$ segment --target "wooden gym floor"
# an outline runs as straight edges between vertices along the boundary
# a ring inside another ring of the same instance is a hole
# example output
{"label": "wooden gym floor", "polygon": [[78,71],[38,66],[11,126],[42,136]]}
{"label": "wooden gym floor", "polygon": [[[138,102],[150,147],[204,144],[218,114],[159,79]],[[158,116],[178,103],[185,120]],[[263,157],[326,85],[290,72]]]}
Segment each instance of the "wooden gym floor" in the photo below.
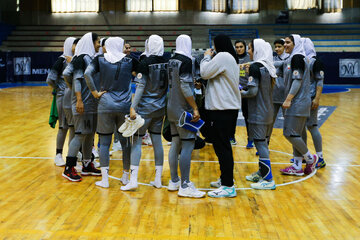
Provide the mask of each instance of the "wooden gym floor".
{"label": "wooden gym floor", "polygon": [[[115,178],[110,179],[110,189],[97,188],[94,184],[100,177],[84,177],[81,183],[72,183],[60,176],[64,168],[54,166],[56,129],[51,129],[48,124],[49,111],[52,98],[49,87],[17,87],[0,90],[0,170],[2,178],[0,186],[0,239],[258,239],[360,239],[360,156],[359,151],[360,127],[360,89],[353,89],[351,92],[323,95],[321,105],[338,107],[320,129],[323,135],[324,151],[327,166],[310,177],[293,177],[280,175],[279,169],[287,166],[291,155],[291,147],[284,138],[280,129],[275,129],[270,146],[273,174],[278,187],[275,191],[250,190],[244,175],[254,172],[258,167],[254,149],[245,150],[245,128],[238,126],[237,133],[238,145],[233,148],[236,163],[234,170],[238,196],[232,199],[195,199],[179,198],[176,192],[169,192],[165,189],[155,189],[147,185],[141,185],[136,192],[122,192],[117,178],[121,178],[122,170],[121,153],[117,152],[112,157],[110,174]],[[194,151],[192,156],[191,179],[198,188],[208,188],[210,181],[216,180],[219,175],[219,168],[212,146],[207,146],[203,149]],[[152,148],[144,145],[139,177],[139,182],[146,184],[154,178],[154,166]],[[162,184],[167,185],[169,178],[169,169],[167,159],[169,147],[164,141],[165,160]],[[315,150],[309,137],[310,150]],[[66,156],[67,147],[63,150]]]}

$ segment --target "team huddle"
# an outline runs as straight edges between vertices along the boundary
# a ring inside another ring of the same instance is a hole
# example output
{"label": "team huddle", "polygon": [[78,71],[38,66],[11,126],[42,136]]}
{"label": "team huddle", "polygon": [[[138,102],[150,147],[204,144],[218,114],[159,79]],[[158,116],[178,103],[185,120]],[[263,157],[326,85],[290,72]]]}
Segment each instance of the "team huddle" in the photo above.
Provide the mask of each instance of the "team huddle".
{"label": "team huddle", "polygon": [[[235,47],[227,35],[217,35],[214,40],[214,49],[209,49],[203,54],[193,57],[191,37],[181,34],[176,40],[176,50],[170,59],[164,58],[164,41],[159,35],[152,35],[145,41],[145,50],[138,59],[129,54],[130,45],[119,37],[99,38],[97,34],[89,32],[80,39],[69,37],[64,41],[64,52],[55,63],[48,75],[47,82],[55,91],[59,125],[56,144],[55,165],[65,167],[62,176],[71,181],[78,182],[82,180],[81,176],[102,176],[102,180],[95,183],[98,187],[109,188],[109,177],[110,149],[113,134],[117,132],[122,148],[123,174],[121,190],[130,191],[138,188],[138,176],[141,157],[142,139],[148,131],[151,139],[155,162],[155,179],[149,183],[156,188],[162,188],[162,177],[164,157],[162,138],[164,131],[164,122],[167,122],[171,144],[168,156],[171,178],[166,189],[177,192],[180,197],[205,198],[206,192],[198,190],[190,180],[191,156],[197,141],[201,139],[199,129],[206,142],[211,143],[219,160],[221,176],[218,180],[210,183],[215,189],[206,193],[211,197],[233,197],[237,195],[234,180],[234,158],[231,145],[236,144],[235,133],[240,108],[245,119],[248,141],[246,148],[256,148],[259,159],[259,170],[246,176],[253,189],[275,189],[269,151],[270,137],[280,108],[284,117],[283,135],[293,146],[292,166],[279,170],[282,174],[299,176],[312,174],[316,168],[321,168],[326,166],[322,152],[322,138],[317,125],[317,116],[324,76],[323,64],[316,57],[314,45],[310,39],[294,34],[274,42],[275,55],[270,44],[262,39],[253,39],[247,46],[244,40],[235,41]],[[99,164],[92,153],[95,133],[99,135]],[[307,128],[310,132],[315,146],[316,154],[311,154],[307,146]],[[69,148],[65,162],[62,156],[62,151],[68,130],[69,132]],[[79,159],[82,163],[80,176],[75,168]],[[136,83],[135,95],[132,92],[132,82]]]}

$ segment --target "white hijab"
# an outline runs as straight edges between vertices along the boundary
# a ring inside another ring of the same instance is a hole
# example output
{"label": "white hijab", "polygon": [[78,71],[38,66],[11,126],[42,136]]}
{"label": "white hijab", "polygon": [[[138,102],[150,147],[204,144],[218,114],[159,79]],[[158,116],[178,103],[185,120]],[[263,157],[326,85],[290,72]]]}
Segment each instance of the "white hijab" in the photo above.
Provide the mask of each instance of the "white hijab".
{"label": "white hijab", "polygon": [[192,54],[191,56],[192,50],[192,43],[191,38],[187,35],[183,35],[185,34],[178,36],[176,40],[176,49],[175,53],[176,53],[189,57],[191,60],[192,58]]}
{"label": "white hijab", "polygon": [[274,65],[273,58],[273,53],[271,45],[267,42],[262,39],[255,39],[254,42],[253,51],[254,49],[253,58],[254,62],[258,62],[264,65],[264,67],[268,70],[271,77],[275,78],[277,77],[276,73],[276,69]]}
{"label": "white hijab", "polygon": [[127,55],[123,53],[124,43],[124,39],[123,39],[119,37],[110,37],[106,40],[105,44],[106,52],[104,55],[105,59],[109,62],[111,63],[115,63],[119,61]]}
{"label": "white hijab", "polygon": [[75,51],[75,56],[79,56],[83,54],[90,55],[88,56],[93,57],[96,53],[94,46],[94,44],[92,38],[92,32],[90,32],[86,34],[81,38],[76,46]]}
{"label": "white hijab", "polygon": [[160,36],[156,35],[151,35],[149,38],[148,45],[149,51],[149,55],[162,56],[163,56],[164,52],[164,44],[163,40]]}
{"label": "white hijab", "polygon": [[149,53],[148,43],[148,39],[146,39],[145,44],[145,51],[140,55],[143,56],[141,55],[146,55],[147,58],[150,54]]}
{"label": "white hijab", "polygon": [[74,42],[77,39],[74,37],[68,37],[64,42],[63,50],[63,54],[60,56],[65,57],[72,57],[73,55],[72,50],[72,46]]}
{"label": "white hijab", "polygon": [[312,43],[311,39],[307,38],[302,38],[302,41],[306,56],[309,58],[315,57],[316,56],[316,52],[313,42]]}
{"label": "white hijab", "polygon": [[306,56],[303,46],[302,41],[300,35],[294,34],[292,34],[292,35],[294,39],[294,48],[290,55],[290,57],[292,57],[297,54],[299,54],[305,56]]}

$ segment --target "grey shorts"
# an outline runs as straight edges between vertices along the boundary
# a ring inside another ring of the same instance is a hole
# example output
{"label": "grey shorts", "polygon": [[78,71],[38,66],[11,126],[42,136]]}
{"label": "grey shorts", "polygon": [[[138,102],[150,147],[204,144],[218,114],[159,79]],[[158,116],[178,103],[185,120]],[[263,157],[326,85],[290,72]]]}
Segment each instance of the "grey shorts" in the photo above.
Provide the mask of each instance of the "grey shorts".
{"label": "grey shorts", "polygon": [[266,140],[266,137],[268,137],[268,133],[271,125],[270,124],[266,125],[262,124],[255,124],[249,123],[249,137],[250,139],[254,139],[254,141],[262,141]]}
{"label": "grey shorts", "polygon": [[296,136],[294,137],[302,136],[302,131],[304,130],[306,122],[307,117],[289,116],[285,116],[284,123],[283,135],[287,137],[291,137]]}
{"label": "grey shorts", "polygon": [[179,136],[181,140],[195,140],[196,135],[197,134],[181,127],[179,127],[177,122],[170,122],[170,126],[171,134],[172,138],[174,136]]}
{"label": "grey shorts", "polygon": [[125,122],[125,113],[98,113],[97,123],[97,127],[96,132],[101,135],[110,135],[114,133],[114,129],[118,130],[117,129]]}
{"label": "grey shorts", "polygon": [[161,117],[145,118],[144,117],[145,122],[143,126],[140,128],[136,134],[137,135],[141,136],[141,137],[145,135],[146,131],[147,130],[148,130],[150,134],[161,134],[163,123],[164,116],[159,116]]}
{"label": "grey shorts", "polygon": [[56,100],[57,109],[58,115],[59,127],[60,129],[67,128],[68,128],[68,122],[67,122],[65,113],[63,109],[63,97],[57,97]]}
{"label": "grey shorts", "polygon": [[66,119],[66,121],[69,127],[74,127],[74,123],[73,116],[71,108],[65,109],[64,107],[63,109]]}
{"label": "grey shorts", "polygon": [[82,113],[84,114],[74,115],[73,116],[74,122],[75,134],[85,134],[83,135],[95,133],[97,122],[97,114],[89,113]]}
{"label": "grey shorts", "polygon": [[306,125],[308,127],[313,127],[318,126],[318,108],[317,108],[313,110],[311,109],[310,113],[310,117],[307,118]]}

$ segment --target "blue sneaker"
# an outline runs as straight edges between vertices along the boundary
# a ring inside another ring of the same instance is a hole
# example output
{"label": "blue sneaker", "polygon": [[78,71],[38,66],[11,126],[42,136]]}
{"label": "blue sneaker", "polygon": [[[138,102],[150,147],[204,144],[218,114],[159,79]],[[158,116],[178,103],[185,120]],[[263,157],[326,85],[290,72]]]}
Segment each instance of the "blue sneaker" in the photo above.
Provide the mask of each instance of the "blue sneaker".
{"label": "blue sneaker", "polygon": [[216,198],[225,197],[229,198],[236,197],[237,195],[236,191],[235,186],[230,187],[222,186],[221,187],[215,190],[211,191],[208,192],[208,196]]}
{"label": "blue sneaker", "polygon": [[253,142],[254,141],[249,141],[248,139],[248,142],[246,146],[247,149],[250,149],[254,147]]}
{"label": "blue sneaker", "polygon": [[256,152],[256,156],[259,156],[259,154],[260,153]]}
{"label": "blue sneaker", "polygon": [[235,138],[230,138],[230,141],[231,145],[237,145],[237,142]]}
{"label": "blue sneaker", "polygon": [[316,169],[318,169],[322,168],[326,166],[326,161],[325,163],[324,159],[319,157],[319,159],[316,165]]}

